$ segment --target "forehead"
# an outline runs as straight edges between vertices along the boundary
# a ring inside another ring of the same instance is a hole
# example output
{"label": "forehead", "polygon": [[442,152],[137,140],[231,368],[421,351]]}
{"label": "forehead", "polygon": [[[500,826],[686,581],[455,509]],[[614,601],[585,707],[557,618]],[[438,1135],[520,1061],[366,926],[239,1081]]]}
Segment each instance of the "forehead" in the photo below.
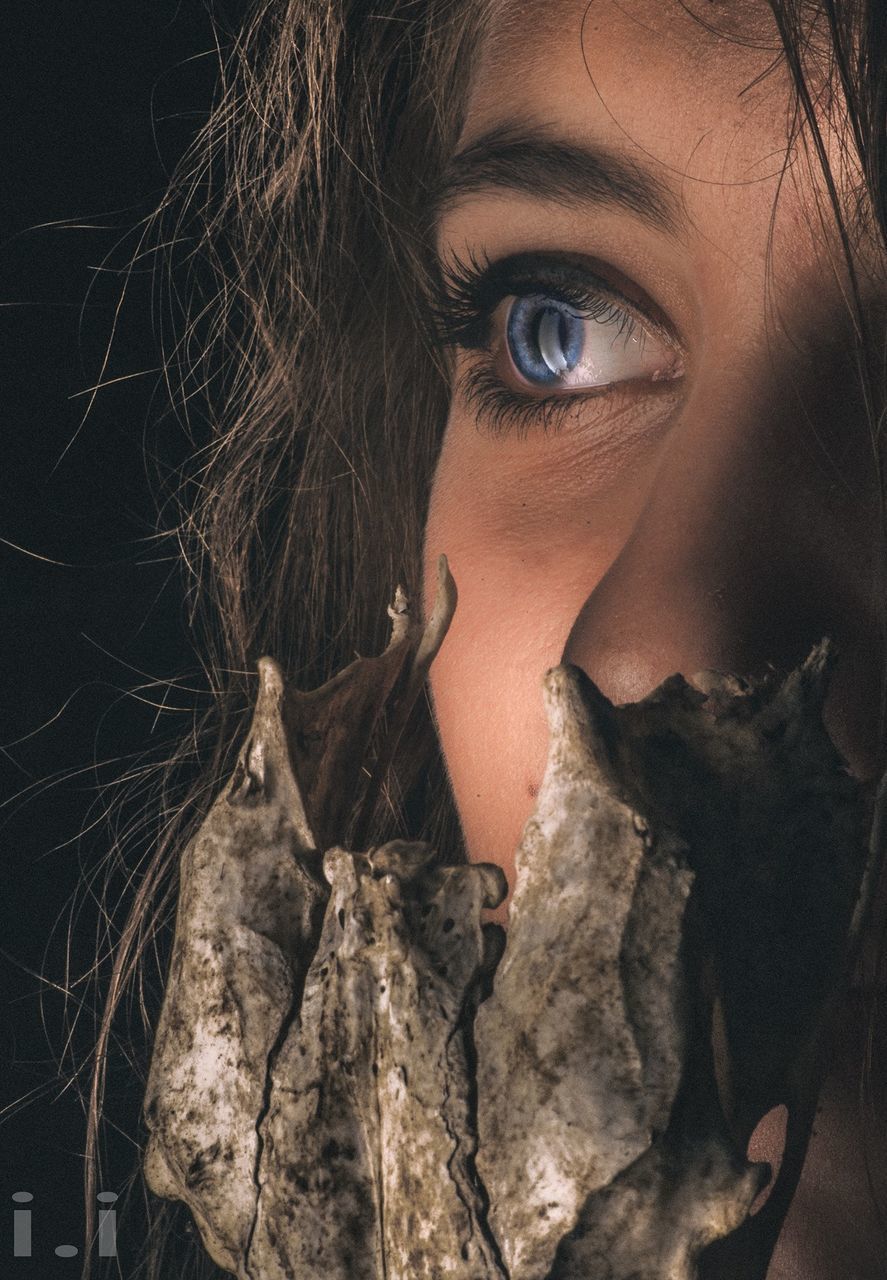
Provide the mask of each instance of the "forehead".
{"label": "forehead", "polygon": [[[594,132],[599,141],[640,152],[685,176],[736,181],[742,170],[746,181],[765,176],[761,165],[772,170],[775,149],[785,146],[791,91],[775,21],[766,0],[559,0],[548,4],[523,0],[494,0],[472,85],[463,139],[469,142],[492,127],[511,120],[557,126],[561,135]],[[718,176],[711,171],[712,162],[721,167]]]}
{"label": "forehead", "polygon": [[605,0],[554,0],[549,5],[540,4],[539,0],[487,0],[487,30],[502,38],[519,40],[530,27],[547,28],[585,19],[593,26],[607,8],[618,8],[624,16],[655,33],[687,31],[698,35],[704,32],[741,40],[771,39],[776,29],[769,0],[616,0],[608,5]]}
{"label": "forehead", "polygon": [[696,49],[710,55],[715,49],[759,47],[775,52],[781,47],[775,18],[768,0],[554,0],[547,4],[534,0],[488,0],[485,29],[489,38],[482,50],[491,67],[520,58],[526,60],[543,54],[551,42],[571,36],[591,40],[617,35],[625,43],[625,51],[652,43],[678,43],[690,51]]}

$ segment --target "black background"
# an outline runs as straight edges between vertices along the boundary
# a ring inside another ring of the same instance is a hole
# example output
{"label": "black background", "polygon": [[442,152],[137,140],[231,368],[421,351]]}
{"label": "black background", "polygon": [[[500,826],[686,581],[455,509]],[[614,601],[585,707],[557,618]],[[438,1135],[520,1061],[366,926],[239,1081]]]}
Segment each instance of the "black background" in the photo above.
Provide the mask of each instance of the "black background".
{"label": "black background", "polygon": [[[87,889],[112,840],[98,819],[111,780],[158,753],[177,731],[176,712],[157,713],[158,692],[133,689],[195,669],[180,581],[169,546],[150,539],[156,523],[145,452],[186,447],[171,426],[157,436],[159,351],[152,323],[150,261],[133,273],[104,374],[102,363],[124,277],[98,265],[121,266],[135,246],[133,229],[160,198],[171,170],[205,117],[218,75],[211,22],[199,0],[26,0],[4,6],[0,43],[2,111],[0,182],[0,409],[0,590],[3,608],[0,713],[0,845],[2,860],[0,965],[8,995],[0,1027],[0,1062],[5,1108],[0,1119],[0,1277],[76,1276],[82,1260],[56,1257],[57,1244],[83,1245],[83,1111],[77,1088],[64,1084],[91,1044],[92,1014],[87,1003],[66,1058],[62,986],[69,953],[72,978],[90,967],[101,916]],[[33,1260],[13,1258],[11,1194],[32,1192]],[[111,1080],[110,1114],[124,1131],[137,1121],[138,1092],[124,1067]],[[136,1151],[128,1136],[111,1133],[105,1186],[122,1194]],[[90,403],[84,391],[103,378],[113,382]],[[67,1003],[70,1015],[89,992],[79,983]],[[69,931],[71,897],[79,892],[79,911]]]}

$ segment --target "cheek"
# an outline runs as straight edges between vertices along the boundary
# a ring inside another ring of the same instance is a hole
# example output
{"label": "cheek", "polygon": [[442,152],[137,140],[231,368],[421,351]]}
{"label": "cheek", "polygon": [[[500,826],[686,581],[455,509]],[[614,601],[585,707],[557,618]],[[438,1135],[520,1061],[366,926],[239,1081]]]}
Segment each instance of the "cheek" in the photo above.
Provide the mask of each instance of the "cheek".
{"label": "cheek", "polygon": [[433,502],[427,529],[428,564],[425,578],[430,584],[438,550],[446,552],[460,596],[450,632],[431,670],[431,690],[439,734],[470,857],[502,865],[513,888],[514,852],[523,824],[530,815],[545,761],[547,730],[541,698],[542,673],[557,662],[570,626],[561,603],[531,571],[500,552],[471,512],[447,499],[445,487]]}
{"label": "cheek", "polygon": [[[625,532],[599,509],[610,500],[597,495],[597,518],[589,517],[589,506],[558,471],[559,450],[548,440],[539,452],[526,440],[518,448],[477,438],[475,429],[456,422],[448,431],[433,485],[425,542],[426,609],[435,590],[437,555],[446,553],[458,590],[458,605],[449,634],[431,670],[431,687],[437,725],[470,857],[501,864],[513,887],[514,853],[524,824],[532,812],[545,764],[548,732],[541,696],[544,671],[560,662],[568,636],[584,600],[615,555]],[[633,506],[623,491],[613,502],[629,523]],[[594,533],[598,522],[607,535]]]}

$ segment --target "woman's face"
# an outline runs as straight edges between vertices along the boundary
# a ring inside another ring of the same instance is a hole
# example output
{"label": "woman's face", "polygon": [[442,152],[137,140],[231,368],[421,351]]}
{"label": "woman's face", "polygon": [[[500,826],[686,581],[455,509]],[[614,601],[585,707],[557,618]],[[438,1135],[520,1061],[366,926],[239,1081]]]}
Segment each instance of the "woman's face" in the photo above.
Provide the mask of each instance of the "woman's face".
{"label": "woman's face", "polygon": [[[712,668],[747,675],[796,665],[822,635],[831,635],[840,652],[826,713],[833,736],[855,770],[869,776],[876,766],[880,626],[875,610],[879,513],[873,457],[854,358],[847,275],[821,172],[801,141],[787,150],[793,100],[770,9],[762,2],[699,5],[701,17],[740,39],[711,31],[678,4],[654,0],[512,5],[483,51],[441,208],[438,248],[452,280],[449,326],[457,354],[452,407],[433,488],[425,547],[430,590],[438,553],[446,552],[458,586],[460,606],[431,678],[436,717],[471,858],[498,861],[513,880],[514,848],[534,805],[547,751],[540,678],[562,659],[579,665],[616,701],[636,700],[668,675]],[[823,113],[823,137],[842,191],[857,177],[841,165],[841,106],[833,101],[831,126]],[[874,270],[859,247],[856,264],[862,294],[875,306]]]}

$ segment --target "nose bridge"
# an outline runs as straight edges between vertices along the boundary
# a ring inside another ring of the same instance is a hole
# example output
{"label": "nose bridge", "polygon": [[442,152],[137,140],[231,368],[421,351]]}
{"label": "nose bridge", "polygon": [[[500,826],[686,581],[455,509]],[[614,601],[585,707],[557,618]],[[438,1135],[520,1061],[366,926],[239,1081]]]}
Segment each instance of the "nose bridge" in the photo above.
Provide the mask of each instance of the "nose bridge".
{"label": "nose bridge", "polygon": [[619,554],[587,598],[574,623],[563,658],[580,666],[616,701],[636,700],[672,671],[690,676],[706,667],[750,675],[770,665],[780,668],[796,664],[828,626],[828,609],[817,589],[816,555],[803,534],[811,522],[809,508],[825,475],[814,423],[798,421],[798,410],[773,382],[752,398],[746,385],[724,391],[722,379],[717,400],[699,395],[670,434],[644,507]]}

